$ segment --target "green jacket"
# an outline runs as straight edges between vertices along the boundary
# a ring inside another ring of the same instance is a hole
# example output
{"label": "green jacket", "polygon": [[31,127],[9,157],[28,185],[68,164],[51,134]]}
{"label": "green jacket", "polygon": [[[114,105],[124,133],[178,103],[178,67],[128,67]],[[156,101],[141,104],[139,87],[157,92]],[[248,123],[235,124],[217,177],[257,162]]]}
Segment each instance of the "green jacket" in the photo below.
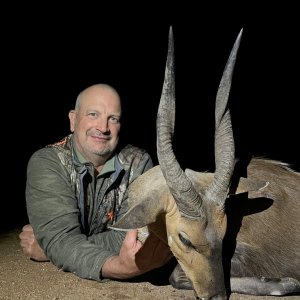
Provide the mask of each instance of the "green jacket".
{"label": "green jacket", "polygon": [[108,230],[106,225],[111,225],[127,211],[127,188],[132,181],[153,166],[152,160],[147,152],[131,145],[127,145],[105,164],[101,174],[95,176],[94,167],[90,162],[84,161],[83,157],[74,149],[72,134],[57,143],[47,146],[35,152],[30,158],[27,169],[26,198],[27,211],[30,223],[33,227],[36,238],[49,259],[57,266],[63,270],[72,272],[82,278],[100,281],[100,271],[105,261],[111,256],[118,255],[125,233],[120,231]]}

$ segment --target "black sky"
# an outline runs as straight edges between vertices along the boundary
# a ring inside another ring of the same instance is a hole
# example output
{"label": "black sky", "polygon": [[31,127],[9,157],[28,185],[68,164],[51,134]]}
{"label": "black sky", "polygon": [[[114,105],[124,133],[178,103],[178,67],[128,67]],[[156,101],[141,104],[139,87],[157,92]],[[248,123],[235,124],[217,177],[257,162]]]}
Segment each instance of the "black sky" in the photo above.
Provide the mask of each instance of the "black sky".
{"label": "black sky", "polygon": [[[213,136],[214,127],[214,103],[216,93],[223,69],[237,34],[243,27],[243,35],[234,73],[230,101],[237,156],[263,156],[288,162],[300,172],[299,151],[299,43],[300,21],[294,17],[294,8],[274,8],[264,12],[258,9],[246,7],[235,13],[214,9],[207,16],[204,11],[197,13],[193,7],[159,18],[162,14],[133,13],[119,18],[110,11],[96,11],[90,6],[91,14],[87,14],[87,9],[78,13],[41,9],[37,12],[13,14],[2,30],[2,56],[3,109],[2,113],[4,177],[2,181],[2,218],[0,224],[3,228],[22,225],[27,219],[24,199],[27,162],[33,151],[64,136],[69,133],[67,113],[73,107],[77,94],[84,88],[94,83],[105,82],[115,86],[122,96],[124,109],[123,140],[148,150],[156,162],[155,120],[163,79],[167,47],[169,25],[173,26],[175,46],[176,72],[176,90],[177,108],[174,147],[178,159],[182,165],[199,171],[214,170]],[[107,13],[109,18],[102,19]]]}

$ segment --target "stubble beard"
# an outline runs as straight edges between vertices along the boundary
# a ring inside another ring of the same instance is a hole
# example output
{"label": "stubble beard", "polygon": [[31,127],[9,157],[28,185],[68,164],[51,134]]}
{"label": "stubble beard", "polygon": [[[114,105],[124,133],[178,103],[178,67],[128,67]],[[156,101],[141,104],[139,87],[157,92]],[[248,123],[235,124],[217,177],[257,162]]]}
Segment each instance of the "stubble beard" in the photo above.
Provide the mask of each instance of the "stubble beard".
{"label": "stubble beard", "polygon": [[112,153],[112,150],[110,146],[105,146],[105,148],[101,150],[97,150],[93,149],[91,152],[95,155],[102,157]]}

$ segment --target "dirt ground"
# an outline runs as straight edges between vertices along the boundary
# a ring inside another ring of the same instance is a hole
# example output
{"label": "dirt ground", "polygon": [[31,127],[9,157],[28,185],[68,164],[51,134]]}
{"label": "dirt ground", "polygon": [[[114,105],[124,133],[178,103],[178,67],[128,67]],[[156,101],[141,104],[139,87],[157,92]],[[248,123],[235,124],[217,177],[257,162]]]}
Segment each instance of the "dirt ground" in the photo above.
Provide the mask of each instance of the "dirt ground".
{"label": "dirt ground", "polygon": [[[0,299],[45,300],[43,299],[64,300],[81,300],[85,299],[94,300],[99,299],[103,300],[112,299],[139,299],[146,300],[165,299],[172,300],[195,299],[192,291],[177,290],[171,287],[166,280],[162,279],[166,274],[163,272],[154,274],[151,281],[141,279],[135,282],[122,282],[112,281],[105,283],[100,283],[88,280],[81,279],[71,273],[62,272],[56,267],[50,263],[40,263],[34,262],[24,256],[19,245],[18,235],[21,229],[17,228],[0,233]],[[236,294],[232,294],[229,300],[299,300],[300,296],[278,297],[258,297]]]}

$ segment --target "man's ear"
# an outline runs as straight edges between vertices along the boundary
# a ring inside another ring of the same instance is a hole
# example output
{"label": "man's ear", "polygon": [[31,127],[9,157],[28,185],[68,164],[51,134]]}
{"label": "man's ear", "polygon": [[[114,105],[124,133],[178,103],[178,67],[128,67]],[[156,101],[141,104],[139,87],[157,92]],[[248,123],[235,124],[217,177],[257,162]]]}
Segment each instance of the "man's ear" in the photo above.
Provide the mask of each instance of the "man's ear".
{"label": "man's ear", "polygon": [[74,132],[75,122],[76,117],[76,113],[75,110],[72,110],[70,111],[68,117],[69,115],[70,124],[70,128],[71,132]]}

